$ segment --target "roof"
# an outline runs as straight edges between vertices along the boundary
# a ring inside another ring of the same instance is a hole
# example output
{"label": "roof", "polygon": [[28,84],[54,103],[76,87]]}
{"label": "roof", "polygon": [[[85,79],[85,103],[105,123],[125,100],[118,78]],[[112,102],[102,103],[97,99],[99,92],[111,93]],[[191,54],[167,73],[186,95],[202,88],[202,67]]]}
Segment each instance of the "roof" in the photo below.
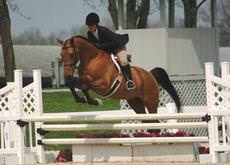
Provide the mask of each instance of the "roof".
{"label": "roof", "polygon": [[[42,76],[46,77],[47,76],[52,76],[52,73],[51,62],[58,58],[60,53],[60,48],[57,46],[40,46],[22,45],[14,45],[14,51],[16,63],[16,68],[18,69],[22,69],[24,74],[24,76],[32,76],[32,70],[35,69],[41,69],[42,71]],[[1,50],[0,53],[0,76],[3,77],[4,75],[4,71],[3,54]],[[2,51],[2,47],[0,44],[0,48]]]}

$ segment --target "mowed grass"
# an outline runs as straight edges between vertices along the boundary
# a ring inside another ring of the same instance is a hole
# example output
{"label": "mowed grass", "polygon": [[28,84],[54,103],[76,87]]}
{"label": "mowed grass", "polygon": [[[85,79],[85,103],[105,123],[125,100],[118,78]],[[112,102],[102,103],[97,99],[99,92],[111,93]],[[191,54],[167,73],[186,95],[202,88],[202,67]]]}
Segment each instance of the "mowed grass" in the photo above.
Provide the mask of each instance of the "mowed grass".
{"label": "mowed grass", "polygon": [[[44,112],[48,113],[67,112],[75,112],[90,111],[94,111],[113,110],[118,109],[120,108],[119,104],[119,100],[113,100],[104,98],[92,93],[90,94],[94,97],[92,98],[98,98],[102,100],[103,101],[103,105],[98,106],[76,103],[71,93],[69,92],[53,92],[51,93],[43,93],[43,100],[44,108]],[[81,95],[82,95],[81,92],[77,92]]]}
{"label": "mowed grass", "polygon": [[[43,104],[44,112],[47,113],[52,113],[73,112],[79,112],[88,111],[86,112],[95,111],[102,111],[115,110],[120,109],[120,107],[119,100],[113,100],[104,98],[97,95],[93,93],[89,93],[95,98],[98,98],[102,100],[103,104],[99,106],[98,106],[76,103],[71,93],[69,92],[54,92],[50,93],[43,93]],[[73,138],[80,134],[94,134],[94,133],[98,134],[102,134],[109,133],[109,134],[114,133],[118,133],[118,131],[110,131],[100,130],[96,131],[88,130],[86,131],[62,131],[54,132],[54,131],[47,133],[45,137],[48,138]],[[48,150],[58,150],[68,148],[71,146],[65,145],[47,145],[46,148]],[[54,122],[57,124],[70,124],[83,123],[85,122],[81,122],[75,121],[73,122]],[[94,123],[96,122],[91,121],[90,123]],[[96,123],[101,123],[102,122],[98,122]],[[81,93],[78,94],[82,95]]]}

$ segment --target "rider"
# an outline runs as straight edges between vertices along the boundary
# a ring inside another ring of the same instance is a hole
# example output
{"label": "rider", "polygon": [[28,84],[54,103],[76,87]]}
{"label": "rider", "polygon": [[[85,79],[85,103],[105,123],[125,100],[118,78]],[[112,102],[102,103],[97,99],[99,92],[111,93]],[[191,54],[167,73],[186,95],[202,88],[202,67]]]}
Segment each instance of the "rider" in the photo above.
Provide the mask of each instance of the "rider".
{"label": "rider", "polygon": [[97,14],[92,12],[87,15],[86,20],[86,26],[87,24],[89,30],[87,34],[88,35],[88,39],[93,43],[99,48],[110,54],[112,53],[117,56],[121,65],[122,71],[124,75],[126,82],[126,86],[128,90],[131,90],[135,88],[135,85],[132,79],[131,71],[130,70],[130,66],[127,59],[127,54],[125,46],[126,44],[129,40],[128,34],[117,34],[113,32],[106,27],[98,25],[100,20],[98,15]]}

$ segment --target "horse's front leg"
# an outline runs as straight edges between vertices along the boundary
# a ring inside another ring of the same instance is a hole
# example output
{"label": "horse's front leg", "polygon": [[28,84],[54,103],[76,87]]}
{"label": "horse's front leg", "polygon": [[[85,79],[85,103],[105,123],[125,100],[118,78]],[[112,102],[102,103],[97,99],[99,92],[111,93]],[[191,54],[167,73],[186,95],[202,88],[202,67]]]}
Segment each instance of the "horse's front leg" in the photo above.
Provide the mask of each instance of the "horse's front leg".
{"label": "horse's front leg", "polygon": [[88,104],[93,105],[100,105],[101,103],[102,102],[98,99],[96,99],[92,98],[88,92],[90,90],[85,89],[87,90],[83,89],[82,91],[86,97]]}
{"label": "horse's front leg", "polygon": [[[81,76],[80,77],[80,81],[82,84],[82,91],[86,97],[88,104],[95,105],[100,105],[102,104],[102,100],[101,100],[98,98],[95,99],[90,96],[88,92],[91,87],[92,83],[92,81],[94,85],[95,81],[90,74],[85,74]],[[90,86],[86,84],[91,84]]]}
{"label": "horse's front leg", "polygon": [[[101,100],[92,98],[89,93],[89,87],[78,78],[70,77],[66,77],[65,80],[66,78],[66,83],[75,99],[76,102],[81,103],[87,103],[91,105],[99,105],[101,104]],[[82,90],[82,91],[85,96],[86,97],[80,97],[75,90],[75,88],[79,88],[78,89]]]}
{"label": "horse's front leg", "polygon": [[78,85],[82,91],[86,98],[88,104],[93,105],[100,105],[101,104],[100,101],[101,100],[95,99],[94,98],[90,96],[89,91],[90,89],[86,84],[79,81],[79,84]]}
{"label": "horse's front leg", "polygon": [[65,77],[66,84],[70,90],[74,98],[77,103],[87,103],[87,101],[84,97],[80,97],[75,90],[75,87],[79,89],[80,89],[80,84],[77,82],[80,80],[73,78],[75,77],[70,76],[69,77]]}
{"label": "horse's front leg", "polygon": [[75,87],[69,87],[70,90],[74,98],[77,103],[87,103],[87,101],[85,97],[80,97],[75,90]]}

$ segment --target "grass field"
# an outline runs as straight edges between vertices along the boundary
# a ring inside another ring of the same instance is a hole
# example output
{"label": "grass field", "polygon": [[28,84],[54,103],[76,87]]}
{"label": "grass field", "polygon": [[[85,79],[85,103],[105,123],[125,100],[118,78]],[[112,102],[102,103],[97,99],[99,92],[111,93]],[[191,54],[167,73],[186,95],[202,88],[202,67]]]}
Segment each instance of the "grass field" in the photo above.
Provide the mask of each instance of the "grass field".
{"label": "grass field", "polygon": [[[55,112],[71,112],[92,111],[100,111],[113,110],[120,109],[119,100],[116,100],[106,99],[98,96],[93,93],[90,94],[94,97],[100,98],[103,102],[103,105],[97,106],[76,103],[70,92],[54,92],[52,93],[43,93],[43,98],[44,112],[50,113]],[[52,131],[46,135],[47,139],[52,137],[57,138],[71,138],[75,137],[79,134],[83,134],[81,133],[87,134],[98,133],[96,134],[113,133],[117,133],[117,131],[68,131],[56,132]],[[57,146],[51,145],[53,146],[47,146],[46,149],[49,150],[58,150],[66,148],[70,147],[69,146],[59,145],[55,145]],[[67,123],[67,122],[63,123],[64,122],[55,122],[59,124],[63,124]],[[77,122],[68,122],[69,123],[80,123],[76,121]]]}
{"label": "grass field", "polygon": [[53,113],[51,112],[73,112],[88,111],[92,111],[111,110],[118,109],[120,108],[119,101],[117,100],[106,99],[98,96],[93,93],[92,92],[92,96],[95,98],[96,97],[101,99],[102,101],[103,99],[103,105],[99,106],[95,106],[91,105],[83,104],[76,103],[70,92],[55,92],[51,93],[43,93],[43,97],[44,109],[45,112]]}

